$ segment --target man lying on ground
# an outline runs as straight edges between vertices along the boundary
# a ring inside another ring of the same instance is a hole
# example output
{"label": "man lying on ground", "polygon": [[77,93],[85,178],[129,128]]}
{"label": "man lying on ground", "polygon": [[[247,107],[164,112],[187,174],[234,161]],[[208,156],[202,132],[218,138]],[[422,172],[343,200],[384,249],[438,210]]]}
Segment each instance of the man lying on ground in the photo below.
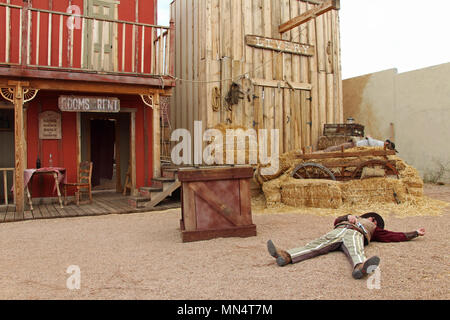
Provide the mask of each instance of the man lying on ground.
{"label": "man lying on ground", "polygon": [[408,241],[420,236],[425,236],[425,229],[421,228],[416,231],[406,233],[389,231],[384,229],[384,220],[378,213],[371,212],[360,216],[348,215],[337,218],[334,223],[334,229],[323,236],[311,242],[303,247],[287,250],[287,251],[278,249],[270,239],[267,243],[267,247],[270,255],[275,258],[278,265],[283,266],[292,263],[296,263],[322,255],[330,252],[339,250],[343,251],[349,260],[352,266],[352,276],[356,279],[360,279],[369,273],[375,271],[381,260],[377,255],[367,259],[364,252],[364,246],[369,244],[371,241],[386,242],[397,242]]}

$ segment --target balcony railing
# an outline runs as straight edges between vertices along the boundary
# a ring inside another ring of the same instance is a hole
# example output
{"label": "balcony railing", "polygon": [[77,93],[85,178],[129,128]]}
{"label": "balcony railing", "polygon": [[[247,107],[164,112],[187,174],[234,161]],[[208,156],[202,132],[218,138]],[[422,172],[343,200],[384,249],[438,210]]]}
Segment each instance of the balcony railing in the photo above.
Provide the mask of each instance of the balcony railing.
{"label": "balcony railing", "polygon": [[12,198],[13,197],[13,193],[11,191],[11,187],[8,183],[8,172],[12,172],[12,178],[14,181],[14,175],[15,169],[13,168],[0,168],[0,178],[2,178],[2,182],[0,185],[2,184],[2,191],[3,193],[1,198],[0,196],[0,205],[1,205],[3,201],[2,201],[4,198],[4,205],[8,205],[9,203],[8,197],[10,193]]}
{"label": "balcony railing", "polygon": [[174,29],[170,27],[125,21],[95,18],[87,16],[0,3],[0,17],[5,17],[4,21],[0,20],[0,65],[17,66],[42,69],[121,75],[148,76],[173,76],[174,72]]}

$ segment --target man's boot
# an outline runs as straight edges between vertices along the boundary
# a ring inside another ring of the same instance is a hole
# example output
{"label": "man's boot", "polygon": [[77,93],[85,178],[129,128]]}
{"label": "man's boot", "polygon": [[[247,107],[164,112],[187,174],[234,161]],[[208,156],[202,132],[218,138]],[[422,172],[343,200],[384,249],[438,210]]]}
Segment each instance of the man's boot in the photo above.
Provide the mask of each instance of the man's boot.
{"label": "man's boot", "polygon": [[271,240],[270,239],[267,243],[267,247],[270,255],[276,259],[277,264],[281,267],[291,263],[292,261],[291,257],[290,256],[287,252],[283,250],[277,249]]}
{"label": "man's boot", "polygon": [[369,273],[371,273],[375,271],[378,266],[380,262],[380,258],[377,256],[373,256],[365,261],[363,264],[360,264],[356,265],[352,274],[353,278],[357,279],[361,279]]}

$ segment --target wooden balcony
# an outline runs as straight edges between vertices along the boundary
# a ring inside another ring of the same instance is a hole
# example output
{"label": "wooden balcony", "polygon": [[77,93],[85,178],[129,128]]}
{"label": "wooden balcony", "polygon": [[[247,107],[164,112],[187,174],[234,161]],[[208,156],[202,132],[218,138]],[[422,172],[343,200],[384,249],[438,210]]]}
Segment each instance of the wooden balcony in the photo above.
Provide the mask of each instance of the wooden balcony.
{"label": "wooden balcony", "polygon": [[174,28],[127,21],[103,19],[87,16],[0,3],[0,63],[0,76],[55,80],[66,80],[119,83],[123,84],[162,87],[174,87]]}

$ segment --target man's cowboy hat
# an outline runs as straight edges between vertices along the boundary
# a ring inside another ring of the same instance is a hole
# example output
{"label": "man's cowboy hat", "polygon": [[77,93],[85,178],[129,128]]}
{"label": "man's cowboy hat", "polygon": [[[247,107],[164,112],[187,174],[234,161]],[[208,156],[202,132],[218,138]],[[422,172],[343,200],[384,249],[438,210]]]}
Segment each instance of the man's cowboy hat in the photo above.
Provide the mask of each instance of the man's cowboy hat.
{"label": "man's cowboy hat", "polygon": [[360,218],[367,218],[365,219],[372,217],[377,221],[377,227],[384,229],[384,221],[382,217],[378,214],[374,212],[370,212],[360,216],[362,217]]}
{"label": "man's cowboy hat", "polygon": [[396,146],[395,143],[394,143],[388,139],[388,140],[385,141],[387,142],[390,149],[395,151],[397,153],[399,153],[397,149],[396,151]]}

